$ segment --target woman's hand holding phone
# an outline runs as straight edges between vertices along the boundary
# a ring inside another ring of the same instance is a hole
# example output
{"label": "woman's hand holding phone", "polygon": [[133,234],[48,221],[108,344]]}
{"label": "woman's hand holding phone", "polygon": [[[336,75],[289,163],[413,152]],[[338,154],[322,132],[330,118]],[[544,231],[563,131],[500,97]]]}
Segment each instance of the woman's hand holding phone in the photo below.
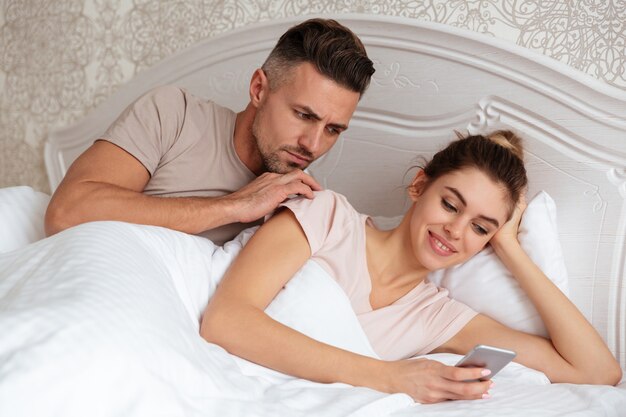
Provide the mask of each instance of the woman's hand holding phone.
{"label": "woman's hand holding phone", "polygon": [[490,380],[478,380],[489,376],[490,372],[480,368],[464,368],[445,365],[437,361],[425,359],[412,359],[390,362],[384,362],[386,369],[382,375],[378,375],[378,382],[384,384],[375,388],[385,392],[394,393],[402,392],[409,395],[417,402],[426,404],[452,400],[468,400],[489,398],[488,391],[492,385]]}
{"label": "woman's hand holding phone", "polygon": [[[454,366],[460,367],[474,367],[487,369],[491,371],[489,378],[493,377],[497,373],[516,357],[516,353],[510,350],[495,347],[486,345],[477,345]],[[482,377],[478,380],[485,380],[486,377]]]}

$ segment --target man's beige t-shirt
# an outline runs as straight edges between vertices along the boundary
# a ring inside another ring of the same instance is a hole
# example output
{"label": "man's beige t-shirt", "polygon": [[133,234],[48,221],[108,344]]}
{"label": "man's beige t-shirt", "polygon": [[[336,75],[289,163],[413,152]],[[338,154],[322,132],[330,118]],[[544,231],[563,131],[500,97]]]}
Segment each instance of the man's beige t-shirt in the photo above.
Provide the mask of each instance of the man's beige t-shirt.
{"label": "man's beige t-shirt", "polygon": [[[174,86],[163,86],[151,90],[128,107],[100,138],[115,144],[132,155],[143,164],[151,176],[143,193],[159,197],[222,196],[236,191],[257,177],[246,167],[235,152],[233,140],[236,113],[212,102],[192,95],[185,90]],[[221,244],[233,238],[243,229],[261,222],[247,224],[235,223],[201,233],[216,243]]]}

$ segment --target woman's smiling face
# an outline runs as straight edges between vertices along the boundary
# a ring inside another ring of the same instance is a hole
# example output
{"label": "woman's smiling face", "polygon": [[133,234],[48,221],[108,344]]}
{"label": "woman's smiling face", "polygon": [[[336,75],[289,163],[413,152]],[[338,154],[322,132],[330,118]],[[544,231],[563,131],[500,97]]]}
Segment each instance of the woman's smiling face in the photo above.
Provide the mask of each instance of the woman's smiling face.
{"label": "woman's smiling face", "polygon": [[415,193],[411,193],[414,205],[410,223],[413,252],[420,264],[429,270],[445,268],[464,262],[480,251],[507,220],[508,194],[503,186],[495,182],[482,172],[475,168],[466,168],[443,175],[427,185],[427,177],[420,171],[413,184]]}

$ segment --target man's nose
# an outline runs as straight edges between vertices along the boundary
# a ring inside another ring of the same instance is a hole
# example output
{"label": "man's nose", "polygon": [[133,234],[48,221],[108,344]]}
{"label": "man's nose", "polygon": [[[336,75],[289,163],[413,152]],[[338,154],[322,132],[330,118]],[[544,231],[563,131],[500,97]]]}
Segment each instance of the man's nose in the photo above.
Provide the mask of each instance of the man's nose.
{"label": "man's nose", "polygon": [[305,149],[313,155],[318,156],[324,132],[324,126],[313,125],[309,127],[301,136],[299,141],[299,145]]}

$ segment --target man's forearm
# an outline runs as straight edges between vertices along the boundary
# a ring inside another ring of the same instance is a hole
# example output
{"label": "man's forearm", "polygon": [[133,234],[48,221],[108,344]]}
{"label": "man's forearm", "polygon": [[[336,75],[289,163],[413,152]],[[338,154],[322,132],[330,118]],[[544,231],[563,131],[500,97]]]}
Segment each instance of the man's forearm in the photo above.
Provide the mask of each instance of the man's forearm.
{"label": "man's forearm", "polygon": [[52,235],[70,227],[90,221],[107,220],[123,221],[133,223],[160,226],[193,234],[238,221],[235,215],[235,200],[218,197],[154,197],[109,184],[92,182],[83,182],[65,190],[60,190],[53,197],[46,213],[45,223],[46,235]]}

